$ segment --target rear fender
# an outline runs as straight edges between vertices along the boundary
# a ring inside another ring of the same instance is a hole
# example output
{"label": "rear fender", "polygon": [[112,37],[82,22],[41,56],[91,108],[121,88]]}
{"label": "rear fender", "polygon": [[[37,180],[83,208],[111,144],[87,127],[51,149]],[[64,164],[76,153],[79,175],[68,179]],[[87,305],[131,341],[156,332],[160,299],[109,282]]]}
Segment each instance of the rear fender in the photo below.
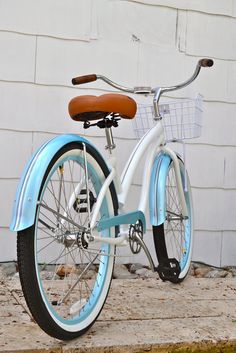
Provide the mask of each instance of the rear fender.
{"label": "rear fender", "polygon": [[20,231],[33,225],[35,220],[36,207],[43,178],[48,167],[52,159],[61,148],[66,145],[73,142],[84,142],[87,144],[92,145],[89,141],[75,134],[67,134],[58,136],[42,145],[33,156],[27,165],[23,173],[19,183],[14,204],[12,219],[10,227],[11,231]]}

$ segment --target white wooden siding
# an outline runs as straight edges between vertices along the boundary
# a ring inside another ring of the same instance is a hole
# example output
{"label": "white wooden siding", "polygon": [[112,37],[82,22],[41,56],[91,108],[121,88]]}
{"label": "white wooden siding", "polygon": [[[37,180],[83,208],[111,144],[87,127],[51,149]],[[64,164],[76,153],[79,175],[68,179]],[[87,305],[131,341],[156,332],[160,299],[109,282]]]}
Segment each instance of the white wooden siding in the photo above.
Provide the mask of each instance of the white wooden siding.
{"label": "white wooden siding", "polygon": [[[91,73],[103,74],[127,86],[143,84],[156,85],[166,85],[178,83],[189,77],[198,59],[202,57],[212,57],[215,61],[215,68],[202,70],[201,76],[192,86],[167,98],[195,96],[198,91],[204,95],[204,125],[201,138],[187,143],[187,163],[193,189],[195,216],[195,232],[194,259],[218,265],[236,265],[236,71],[236,2],[232,0],[199,1],[195,0],[137,0],[133,1],[121,0],[54,0],[34,1],[0,0],[0,141],[1,145],[0,164],[0,261],[16,259],[15,235],[8,231],[15,190],[25,164],[34,150],[44,142],[57,134],[73,132],[84,134],[91,138],[98,147],[103,148],[102,130],[92,129],[83,132],[82,126],[68,118],[67,105],[72,96],[83,94],[98,94],[112,89],[99,82],[76,88],[72,87],[70,81],[73,76]],[[136,142],[130,121],[122,121],[119,128],[114,131],[118,147],[119,164],[121,171],[126,159]],[[141,165],[135,178],[129,202],[130,208],[134,208],[141,182]],[[148,244],[152,246],[150,231]],[[148,99],[138,97],[139,102]]]}

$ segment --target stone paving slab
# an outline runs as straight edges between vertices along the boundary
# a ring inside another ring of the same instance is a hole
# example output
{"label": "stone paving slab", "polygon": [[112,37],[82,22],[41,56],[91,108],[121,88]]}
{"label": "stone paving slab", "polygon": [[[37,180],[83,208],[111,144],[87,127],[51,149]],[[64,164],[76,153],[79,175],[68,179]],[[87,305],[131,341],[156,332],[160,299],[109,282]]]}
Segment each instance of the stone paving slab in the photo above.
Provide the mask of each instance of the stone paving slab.
{"label": "stone paving slab", "polygon": [[62,342],[48,336],[32,321],[23,298],[18,278],[1,280],[0,285],[0,352],[41,352],[79,353],[112,352],[122,353],[155,352],[168,353],[196,352],[227,353],[236,352],[236,278],[213,279],[197,278],[190,276],[182,283],[177,285],[151,278],[147,279],[113,280],[110,293],[106,304],[98,320],[84,336],[70,342]]}

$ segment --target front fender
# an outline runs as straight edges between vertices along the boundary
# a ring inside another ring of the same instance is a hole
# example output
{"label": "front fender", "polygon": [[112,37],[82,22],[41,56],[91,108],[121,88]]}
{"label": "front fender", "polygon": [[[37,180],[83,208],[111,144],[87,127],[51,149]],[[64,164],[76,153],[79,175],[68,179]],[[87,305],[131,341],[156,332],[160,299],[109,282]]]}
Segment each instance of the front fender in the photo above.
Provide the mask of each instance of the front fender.
{"label": "front fender", "polygon": [[14,204],[12,219],[10,227],[11,231],[19,231],[27,228],[33,225],[35,219],[36,207],[42,181],[46,171],[54,155],[65,145],[74,142],[84,142],[91,145],[89,141],[75,134],[67,134],[58,136],[47,142],[39,148],[37,152],[33,156],[27,165],[23,173],[19,183]]}
{"label": "front fender", "polygon": [[171,159],[169,155],[162,153],[160,153],[156,158],[154,162],[152,170],[150,186],[149,195],[149,201],[150,221],[151,225],[156,226],[160,225],[160,224],[164,223],[165,219],[166,209],[165,190],[166,180],[169,168],[170,162],[171,164]]}

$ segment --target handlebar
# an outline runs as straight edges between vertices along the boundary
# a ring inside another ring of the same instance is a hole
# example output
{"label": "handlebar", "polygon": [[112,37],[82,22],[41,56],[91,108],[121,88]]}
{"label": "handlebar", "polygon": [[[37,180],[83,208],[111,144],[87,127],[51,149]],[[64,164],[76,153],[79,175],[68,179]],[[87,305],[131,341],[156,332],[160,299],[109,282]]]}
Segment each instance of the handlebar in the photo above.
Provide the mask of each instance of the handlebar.
{"label": "handlebar", "polygon": [[205,58],[200,60],[199,60],[197,64],[194,72],[192,76],[186,81],[181,84],[169,87],[165,87],[161,88],[162,92],[167,92],[177,90],[183,88],[187,86],[195,80],[199,73],[202,67],[212,67],[214,63],[215,62],[211,59],[207,59]]}
{"label": "handlebar", "polygon": [[212,67],[214,65],[214,61],[212,59],[204,58],[202,59],[200,59],[198,63],[201,67]]}
{"label": "handlebar", "polygon": [[72,79],[72,83],[73,85],[77,85],[87,83],[92,82],[97,80],[97,75],[95,74],[89,74],[91,75],[87,75],[76,77]]}
{"label": "handlebar", "polygon": [[155,116],[158,117],[160,116],[158,107],[158,103],[161,96],[164,92],[168,92],[173,91],[184,88],[194,81],[197,77],[202,67],[211,67],[214,65],[214,61],[208,58],[204,58],[199,60],[197,64],[194,72],[192,76],[186,81],[180,84],[174,86],[166,87],[154,87],[156,88],[138,86],[140,87],[129,88],[118,84],[112,81],[106,77],[102,75],[91,74],[89,75],[79,76],[72,79],[72,85],[78,85],[95,81],[99,79],[103,81],[109,85],[119,90],[124,91],[130,93],[143,94],[145,95],[150,94],[154,94],[154,106]]}
{"label": "handlebar", "polygon": [[106,77],[102,75],[91,74],[89,75],[79,76],[72,79],[72,84],[74,85],[78,85],[95,81],[99,79],[100,79],[105,82],[109,85],[119,90],[120,90],[131,93],[135,93],[134,90],[134,89],[123,86],[120,85],[112,81]]}

